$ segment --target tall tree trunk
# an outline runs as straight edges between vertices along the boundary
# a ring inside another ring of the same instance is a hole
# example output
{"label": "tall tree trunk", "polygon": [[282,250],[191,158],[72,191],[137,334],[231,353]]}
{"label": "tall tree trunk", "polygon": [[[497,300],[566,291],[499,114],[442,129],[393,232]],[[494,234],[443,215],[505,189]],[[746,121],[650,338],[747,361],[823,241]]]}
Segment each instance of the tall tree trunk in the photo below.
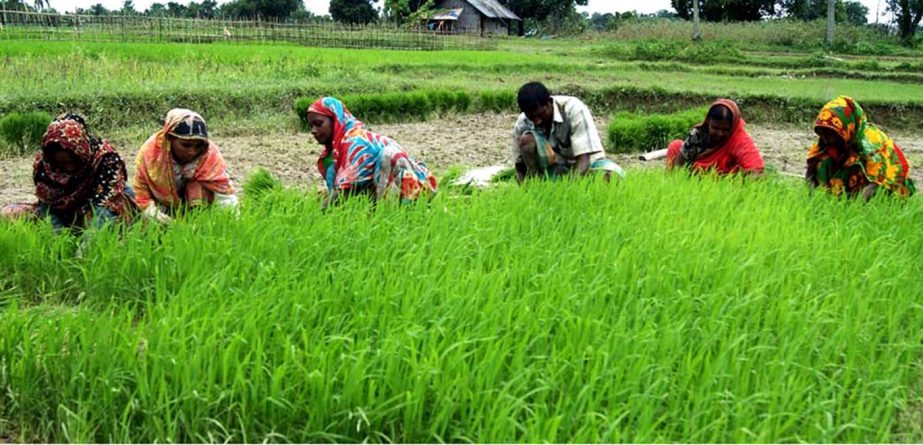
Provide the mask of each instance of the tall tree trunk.
{"label": "tall tree trunk", "polygon": [[919,25],[923,12],[920,7],[916,3],[909,0],[899,0],[896,4],[892,4],[892,8],[889,8],[893,16],[896,12],[897,16],[896,21],[901,39],[906,43],[911,43],[916,31]]}
{"label": "tall tree trunk", "polygon": [[832,46],[834,42],[835,34],[836,20],[835,22],[836,4],[836,0],[828,0],[827,11],[827,22],[826,39],[826,43],[828,46]]}
{"label": "tall tree trunk", "polygon": [[701,40],[700,23],[699,4],[699,0],[693,0],[693,32],[692,39],[695,41]]}

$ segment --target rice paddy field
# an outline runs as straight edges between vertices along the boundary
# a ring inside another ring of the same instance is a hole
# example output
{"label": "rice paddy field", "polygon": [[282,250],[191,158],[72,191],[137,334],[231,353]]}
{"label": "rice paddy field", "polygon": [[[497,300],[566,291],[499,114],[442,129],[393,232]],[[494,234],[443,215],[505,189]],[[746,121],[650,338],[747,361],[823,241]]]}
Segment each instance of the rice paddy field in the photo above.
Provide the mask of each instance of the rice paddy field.
{"label": "rice paddy field", "polygon": [[[88,238],[55,235],[47,223],[0,222],[0,441],[22,442],[923,442],[923,205],[918,197],[901,201],[883,196],[867,203],[812,192],[801,182],[773,172],[760,180],[691,177],[651,168],[629,168],[626,180],[609,183],[596,179],[497,184],[482,191],[448,186],[464,167],[488,164],[508,149],[517,86],[530,79],[587,98],[605,134],[609,120],[700,108],[721,95],[737,99],[760,141],[806,131],[821,104],[841,93],[855,97],[906,147],[912,163],[921,156],[923,53],[876,43],[880,55],[779,48],[780,43],[730,45],[714,40],[691,46],[643,35],[618,38],[500,41],[496,51],[381,51],[277,46],[91,43],[6,40],[0,46],[0,113],[73,109],[86,113],[96,131],[117,141],[124,158],[154,130],[166,110],[180,105],[201,110],[222,143],[235,138],[251,158],[277,156],[281,139],[298,137],[275,173],[287,184],[257,192],[253,164],[238,163],[235,178],[245,189],[240,216],[218,210],[186,213],[171,226],[108,227]],[[404,207],[355,199],[322,213],[313,180],[291,172],[312,169],[315,154],[295,112],[297,99],[325,94],[362,99],[372,125],[411,140],[433,122],[432,151],[412,150],[425,162],[442,151],[470,150],[469,158],[435,163],[442,188],[433,201]],[[0,158],[3,187],[29,180],[29,154]],[[809,131],[784,143],[797,161],[811,139]],[[446,139],[437,130],[460,132]]]}

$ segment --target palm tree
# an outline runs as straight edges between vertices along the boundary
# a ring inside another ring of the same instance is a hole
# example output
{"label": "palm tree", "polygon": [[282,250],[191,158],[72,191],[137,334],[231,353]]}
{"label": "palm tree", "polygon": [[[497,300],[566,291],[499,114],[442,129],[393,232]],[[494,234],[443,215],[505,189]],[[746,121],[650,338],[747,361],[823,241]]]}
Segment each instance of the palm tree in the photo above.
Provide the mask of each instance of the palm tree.
{"label": "palm tree", "polygon": [[827,17],[826,43],[828,46],[833,45],[834,41],[835,28],[836,24],[835,18],[836,10],[836,0],[828,0]]}

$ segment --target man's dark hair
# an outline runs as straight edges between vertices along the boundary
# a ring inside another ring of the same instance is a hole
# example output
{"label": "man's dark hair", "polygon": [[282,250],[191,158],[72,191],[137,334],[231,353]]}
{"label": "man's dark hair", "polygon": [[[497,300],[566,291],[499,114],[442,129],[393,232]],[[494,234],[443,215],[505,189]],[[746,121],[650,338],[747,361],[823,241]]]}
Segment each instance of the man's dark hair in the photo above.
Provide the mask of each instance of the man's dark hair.
{"label": "man's dark hair", "polygon": [[728,107],[721,105],[716,105],[710,109],[707,115],[707,119],[710,120],[728,122],[733,122],[734,116],[730,109]]}
{"label": "man's dark hair", "polygon": [[519,90],[517,99],[519,107],[522,112],[529,113],[536,110],[541,106],[545,105],[552,100],[551,95],[547,88],[542,83],[536,82],[531,82],[522,86]]}

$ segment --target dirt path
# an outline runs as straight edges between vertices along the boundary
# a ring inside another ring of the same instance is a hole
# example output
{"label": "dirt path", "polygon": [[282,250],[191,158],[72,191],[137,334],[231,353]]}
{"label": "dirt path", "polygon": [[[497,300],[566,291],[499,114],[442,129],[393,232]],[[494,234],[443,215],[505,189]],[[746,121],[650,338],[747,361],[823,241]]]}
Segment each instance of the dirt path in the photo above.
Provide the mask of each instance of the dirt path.
{"label": "dirt path", "polygon": [[[417,158],[424,161],[438,174],[453,166],[483,166],[507,163],[509,157],[510,131],[516,116],[500,114],[478,114],[447,117],[422,123],[391,124],[373,126],[373,130],[393,137]],[[269,134],[222,136],[220,129],[215,129],[215,137],[231,167],[235,182],[241,184],[255,167],[263,167],[273,172],[289,186],[314,187],[319,179],[314,164],[320,149],[309,134],[290,131]],[[803,174],[804,155],[813,140],[811,129],[785,126],[752,126],[748,128],[768,164],[783,172]],[[0,159],[0,204],[34,200],[31,181],[31,157],[19,157],[10,159]],[[893,136],[905,151],[915,168],[911,173],[917,181],[923,181],[923,134],[908,134],[893,131]],[[133,174],[134,149],[143,141],[117,140],[112,141],[128,162],[129,174]],[[659,168],[663,162],[646,163],[636,160],[636,155],[612,155],[614,159],[627,169],[642,168]],[[599,128],[606,128],[606,122],[601,120],[597,122]]]}

